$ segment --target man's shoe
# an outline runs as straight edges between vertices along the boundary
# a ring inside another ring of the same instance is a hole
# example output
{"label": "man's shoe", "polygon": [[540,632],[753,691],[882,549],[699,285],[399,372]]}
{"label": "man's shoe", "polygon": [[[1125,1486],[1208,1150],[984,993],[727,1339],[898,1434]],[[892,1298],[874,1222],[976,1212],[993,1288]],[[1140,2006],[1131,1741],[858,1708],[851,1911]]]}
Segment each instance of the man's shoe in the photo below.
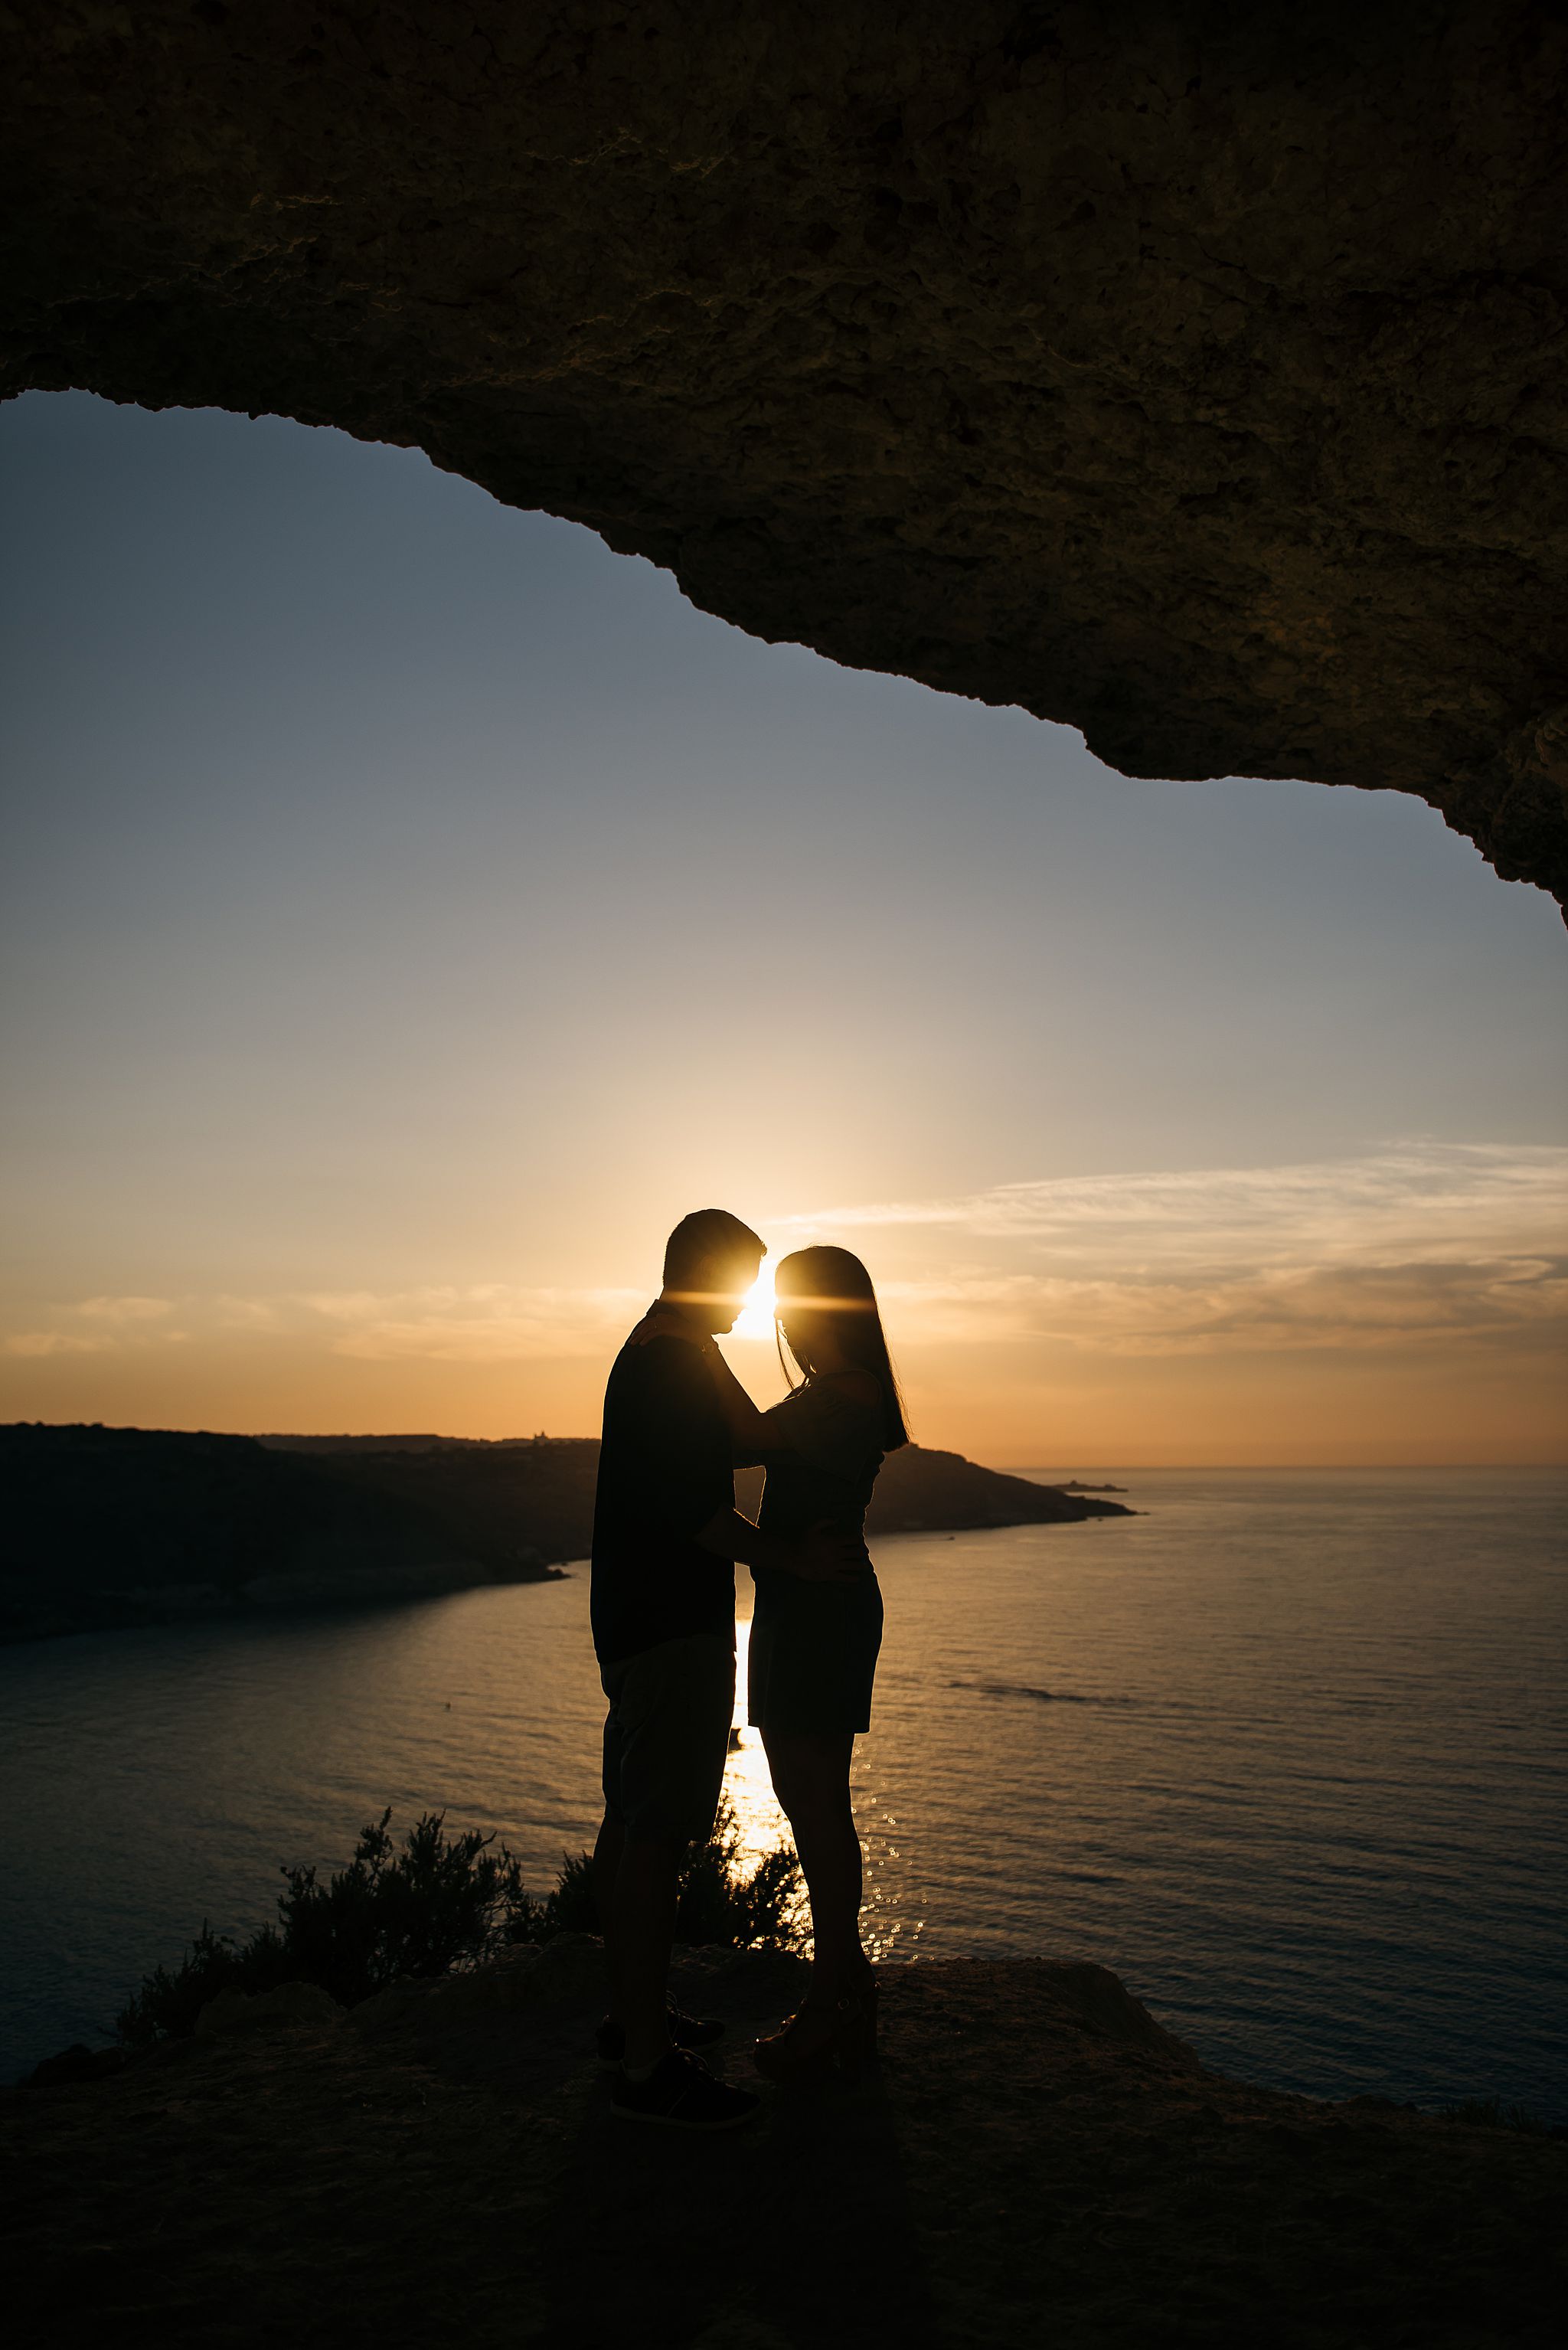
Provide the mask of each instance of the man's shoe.
{"label": "man's shoe", "polygon": [[[726,2027],[722,2021],[688,2016],[671,2005],[667,2015],[670,2043],[677,2049],[697,2049],[709,2046],[722,2037]],[[625,2055],[625,2030],[621,2024],[607,2015],[596,2029],[596,2043],[599,2063],[605,2069],[619,2069]]]}
{"label": "man's shoe", "polygon": [[733,2088],[714,2077],[690,2051],[671,2049],[645,2081],[633,2082],[621,2071],[612,2092],[611,2110],[618,2118],[691,2131],[711,2133],[733,2129],[752,2120],[762,2102],[754,2094]]}

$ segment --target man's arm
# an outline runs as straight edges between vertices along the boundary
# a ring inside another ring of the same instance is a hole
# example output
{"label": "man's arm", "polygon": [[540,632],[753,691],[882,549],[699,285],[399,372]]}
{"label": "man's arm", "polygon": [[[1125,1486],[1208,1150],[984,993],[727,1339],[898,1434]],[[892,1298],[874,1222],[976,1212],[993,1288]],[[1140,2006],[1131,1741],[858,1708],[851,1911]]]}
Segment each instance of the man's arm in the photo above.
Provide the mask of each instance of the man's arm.
{"label": "man's arm", "polygon": [[870,1561],[863,1538],[825,1521],[811,1528],[805,1536],[794,1540],[765,1532],[737,1511],[719,1512],[696,1533],[697,1543],[718,1556],[753,1565],[791,1573],[809,1581],[842,1580],[870,1572]]}

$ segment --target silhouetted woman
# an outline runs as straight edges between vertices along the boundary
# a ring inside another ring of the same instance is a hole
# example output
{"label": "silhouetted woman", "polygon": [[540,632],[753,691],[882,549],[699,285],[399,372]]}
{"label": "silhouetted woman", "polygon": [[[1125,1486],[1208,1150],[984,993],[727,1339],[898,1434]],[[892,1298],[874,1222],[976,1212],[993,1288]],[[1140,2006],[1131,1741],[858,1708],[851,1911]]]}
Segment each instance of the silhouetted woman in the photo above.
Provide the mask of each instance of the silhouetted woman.
{"label": "silhouetted woman", "polygon": [[[804,2008],[755,2052],[759,2069],[777,2079],[830,2064],[852,2073],[875,2046],[876,1982],[859,1936],[863,1857],[851,1804],[849,1777],[855,1735],[867,1730],[884,1608],[870,1561],[862,1574],[823,1581],[754,1566],[755,1604],[749,1647],[748,1719],[761,1731],[777,1797],[790,1823],[810,1896],[815,1952],[811,1987]],[[805,1378],[779,1405],[759,1413],[715,1350],[709,1356],[742,1462],[762,1462],[766,1473],[759,1524],[788,1538],[826,1522],[859,1534],[884,1455],[909,1441],[904,1415],[869,1275],[857,1256],[835,1246],[812,1246],[784,1258],[775,1274],[775,1315],[783,1341]]]}

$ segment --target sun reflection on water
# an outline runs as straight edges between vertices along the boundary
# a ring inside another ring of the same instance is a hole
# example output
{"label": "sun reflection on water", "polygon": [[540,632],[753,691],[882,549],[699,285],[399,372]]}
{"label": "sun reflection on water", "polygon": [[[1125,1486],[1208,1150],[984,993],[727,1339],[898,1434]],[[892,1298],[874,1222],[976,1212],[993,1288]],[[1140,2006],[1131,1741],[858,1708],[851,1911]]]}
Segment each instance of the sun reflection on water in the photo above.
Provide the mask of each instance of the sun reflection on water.
{"label": "sun reflection on water", "polygon": [[774,1794],[760,1732],[746,1723],[746,1673],[751,1622],[736,1621],[736,1697],[723,1794],[734,1814],[739,1833],[741,1856],[753,1863],[791,1839],[788,1824]]}
{"label": "sun reflection on water", "polygon": [[[855,1806],[864,1855],[865,1892],[861,1928],[863,1944],[873,1960],[913,1956],[926,1920],[899,1914],[909,1908],[896,1871],[888,1871],[888,1861],[898,1862],[898,1822],[867,1783],[868,1760],[858,1747],[851,1773]],[[774,1794],[761,1733],[746,1722],[746,1678],[751,1621],[736,1620],[736,1697],[723,1793],[736,1821],[740,1859],[748,1866],[792,1840],[790,1827]],[[807,1930],[805,1949],[812,1947]]]}

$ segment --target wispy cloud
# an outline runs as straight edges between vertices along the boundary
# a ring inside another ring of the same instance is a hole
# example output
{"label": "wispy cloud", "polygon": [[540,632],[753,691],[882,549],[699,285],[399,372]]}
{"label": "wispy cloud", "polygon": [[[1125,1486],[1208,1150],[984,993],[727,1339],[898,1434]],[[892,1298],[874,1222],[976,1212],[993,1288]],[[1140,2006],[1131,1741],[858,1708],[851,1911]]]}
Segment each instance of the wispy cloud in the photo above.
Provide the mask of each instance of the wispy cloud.
{"label": "wispy cloud", "polygon": [[1358,1159],[1270,1168],[1119,1173],[1018,1183],[959,1197],[846,1206],[780,1220],[793,1232],[819,1234],[868,1227],[922,1227],[1049,1246],[1054,1256],[1116,1256],[1123,1260],[1220,1262],[1241,1248],[1257,1256],[1304,1256],[1320,1261],[1386,1247],[1398,1236],[1418,1237],[1422,1253],[1473,1253],[1478,1231],[1512,1238],[1552,1233],[1560,1248],[1568,1221],[1568,1149],[1554,1147],[1411,1143]]}
{"label": "wispy cloud", "polygon": [[1568,1314],[1568,1151],[1552,1148],[1407,1144],[1363,1159],[1276,1168],[1121,1174],[1013,1185],[956,1198],[853,1206],[789,1220],[800,1238],[881,1230],[901,1269],[883,1292],[909,1336],[991,1343],[1046,1338],[1111,1356],[1407,1347],[1420,1342],[1538,1346],[1561,1340]]}
{"label": "wispy cloud", "polygon": [[16,1333],[0,1340],[0,1352],[16,1357],[102,1353],[115,1349],[124,1335],[148,1332],[149,1326],[164,1321],[175,1310],[171,1301],[142,1295],[99,1295],[82,1300],[63,1310],[65,1326]]}
{"label": "wispy cloud", "polygon": [[1428,1263],[1345,1267],[1275,1267],[1184,1281],[1019,1275],[1002,1281],[976,1275],[883,1284],[890,1314],[898,1314],[910,1338],[993,1344],[1043,1337],[1101,1354],[1158,1356],[1326,1349],[1389,1350],[1422,1342],[1485,1341],[1528,1348],[1560,1343],[1568,1333],[1568,1263],[1507,1259],[1472,1263]]}
{"label": "wispy cloud", "polygon": [[9,1356],[22,1357],[43,1357],[56,1355],[97,1353],[109,1350],[113,1343],[109,1338],[63,1331],[28,1331],[9,1335],[0,1345],[0,1350]]}
{"label": "wispy cloud", "polygon": [[[1047,1343],[1113,1357],[1475,1347],[1540,1353],[1568,1335],[1568,1150],[1539,1146],[1410,1143],[1356,1159],[1280,1168],[1123,1173],[1019,1183],[958,1197],[851,1205],[774,1220],[775,1248],[818,1237],[850,1240],[869,1256],[899,1343],[1014,1347]],[[47,1326],[0,1340],[8,1355],[46,1357],[165,1346],[179,1338],[281,1340],[363,1360],[494,1363],[606,1357],[645,1299],[646,1289],[491,1284],[186,1297],[96,1296],[57,1309]]]}
{"label": "wispy cloud", "polygon": [[167,1318],[175,1309],[173,1301],[157,1297],[132,1295],[100,1295],[82,1301],[74,1308],[75,1312],[88,1320],[114,1326],[147,1324]]}
{"label": "wispy cloud", "polygon": [[[57,1327],[22,1332],[0,1340],[0,1352],[20,1357],[116,1352],[191,1339],[194,1324],[210,1336],[242,1334],[322,1344],[332,1353],[361,1359],[492,1362],[595,1356],[612,1349],[647,1297],[647,1290],[482,1284],[246,1296],[231,1293],[171,1300],[97,1297],[57,1308]],[[177,1311],[182,1326],[167,1326]]]}
{"label": "wispy cloud", "polygon": [[319,1294],[304,1301],[315,1313],[341,1329],[330,1341],[332,1352],[363,1359],[423,1359],[477,1362],[568,1357],[599,1354],[614,1344],[646,1297],[645,1290],[535,1288],[487,1285],[464,1288],[428,1288],[382,1296],[369,1293]]}

